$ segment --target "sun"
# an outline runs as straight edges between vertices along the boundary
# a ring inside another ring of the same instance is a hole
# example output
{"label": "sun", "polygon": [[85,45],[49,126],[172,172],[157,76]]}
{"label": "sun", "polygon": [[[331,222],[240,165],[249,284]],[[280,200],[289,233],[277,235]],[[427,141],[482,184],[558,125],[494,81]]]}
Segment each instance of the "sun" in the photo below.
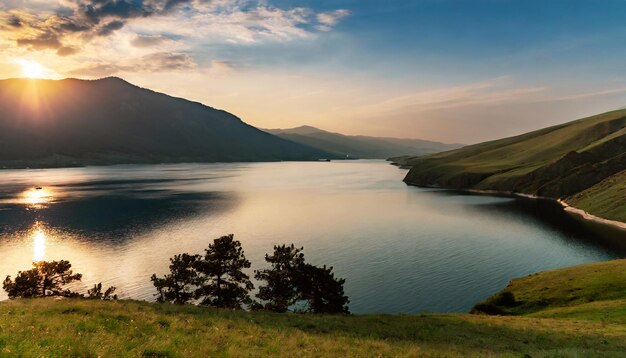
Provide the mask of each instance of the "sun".
{"label": "sun", "polygon": [[45,78],[49,70],[37,62],[30,60],[26,60],[22,59],[17,61],[21,67],[23,77],[30,78]]}
{"label": "sun", "polygon": [[55,77],[53,71],[36,61],[24,59],[19,59],[15,61],[22,69],[22,77],[29,78],[48,78]]}

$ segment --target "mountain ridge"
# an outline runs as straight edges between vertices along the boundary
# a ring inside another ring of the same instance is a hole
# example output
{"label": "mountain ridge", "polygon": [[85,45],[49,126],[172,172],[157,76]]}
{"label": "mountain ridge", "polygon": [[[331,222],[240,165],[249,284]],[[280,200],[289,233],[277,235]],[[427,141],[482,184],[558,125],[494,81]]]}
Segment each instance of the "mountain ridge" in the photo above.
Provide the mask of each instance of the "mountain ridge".
{"label": "mountain ridge", "polygon": [[0,167],[13,168],[147,163],[312,160],[337,157],[321,150],[282,139],[255,128],[229,112],[134,85],[118,77],[108,77],[96,80],[65,79],[61,80],[17,79],[0,80]]}
{"label": "mountain ridge", "polygon": [[339,156],[362,159],[385,159],[400,155],[421,155],[434,153],[456,148],[461,147],[463,144],[449,144],[433,141],[418,139],[367,136],[361,135],[348,135],[324,130],[308,125],[305,125],[297,127],[284,129],[264,129],[265,131],[289,140],[314,147],[333,153]]}

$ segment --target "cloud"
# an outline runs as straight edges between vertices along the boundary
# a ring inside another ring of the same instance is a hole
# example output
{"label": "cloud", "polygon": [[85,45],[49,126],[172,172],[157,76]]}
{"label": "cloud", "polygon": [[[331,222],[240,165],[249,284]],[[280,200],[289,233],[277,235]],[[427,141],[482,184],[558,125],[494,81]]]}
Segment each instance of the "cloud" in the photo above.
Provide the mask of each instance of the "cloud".
{"label": "cloud", "polygon": [[153,47],[154,46],[160,45],[166,42],[171,41],[168,37],[161,35],[137,35],[131,42],[132,45],[139,48]]}
{"label": "cloud", "polygon": [[491,105],[497,103],[502,103],[539,100],[538,95],[546,91],[546,87],[516,87],[511,83],[512,79],[507,76],[503,76],[482,81],[466,84],[422,91],[384,100],[384,101],[373,104],[367,107],[374,107],[380,111],[405,111],[410,108],[421,111],[468,106],[478,106]]}
{"label": "cloud", "polygon": [[46,32],[32,38],[27,38],[17,39],[17,46],[23,46],[28,47],[34,50],[57,49],[63,46],[62,45],[57,35],[51,32]]}
{"label": "cloud", "polygon": [[157,52],[117,63],[99,63],[90,65],[69,71],[68,75],[86,77],[102,77],[120,73],[155,72],[171,72],[195,69],[197,66],[190,53]]}
{"label": "cloud", "polygon": [[8,17],[7,23],[9,26],[18,28],[22,26],[22,24],[21,20],[18,16],[12,15]]}
{"label": "cloud", "polygon": [[105,25],[98,30],[98,35],[101,36],[107,36],[111,34],[111,33],[124,27],[125,23],[124,21],[118,20],[114,20]]}
{"label": "cloud", "polygon": [[29,2],[10,1],[0,8],[0,35],[13,39],[17,45],[33,51],[54,50],[61,56],[71,53],[68,49],[57,51],[62,48],[71,48],[77,53],[88,43],[99,37],[111,37],[122,29],[141,34],[131,43],[136,47],[150,47],[164,41],[163,36],[167,34],[176,35],[183,40],[250,44],[265,40],[286,41],[296,38],[312,38],[316,31],[330,31],[341,19],[350,13],[346,10],[318,12],[306,7],[282,8],[269,5],[265,0],[60,0],[42,5],[39,1]]}
{"label": "cloud", "polygon": [[70,46],[65,46],[58,48],[56,54],[63,57],[66,56],[70,56],[77,53],[78,51],[79,50],[75,48]]}
{"label": "cloud", "polygon": [[318,23],[317,28],[321,31],[329,31],[343,18],[350,15],[350,11],[344,9],[334,10],[335,11],[324,12],[317,14],[317,19]]}

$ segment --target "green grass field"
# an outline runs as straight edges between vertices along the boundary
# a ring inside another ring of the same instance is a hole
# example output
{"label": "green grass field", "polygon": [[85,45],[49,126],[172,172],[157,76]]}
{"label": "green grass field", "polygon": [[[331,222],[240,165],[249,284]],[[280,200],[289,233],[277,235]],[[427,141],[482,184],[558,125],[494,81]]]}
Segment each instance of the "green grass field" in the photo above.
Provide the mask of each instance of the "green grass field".
{"label": "green grass field", "polygon": [[[626,314],[626,308],[623,304],[626,299],[626,259],[577,266],[551,271],[547,271],[521,278],[512,280],[509,286],[483,303],[493,305],[504,313],[514,315],[531,315],[535,317],[539,317],[548,312],[550,317],[558,317],[559,312],[578,315],[583,318],[593,318],[581,315],[600,302],[606,307],[600,312],[615,317],[622,317],[616,320],[623,323],[626,316],[619,316]],[[512,293],[516,302],[512,304],[499,304],[498,300],[504,292]]]}
{"label": "green grass field", "polygon": [[515,280],[504,290],[512,292],[519,304],[514,307],[502,307],[512,315],[499,316],[456,314],[332,316],[233,311],[130,301],[98,301],[67,299],[41,299],[0,302],[0,356],[93,357],[143,356],[151,357],[258,356],[415,356],[438,357],[468,356],[547,357],[622,357],[626,349],[626,259],[546,272]]}

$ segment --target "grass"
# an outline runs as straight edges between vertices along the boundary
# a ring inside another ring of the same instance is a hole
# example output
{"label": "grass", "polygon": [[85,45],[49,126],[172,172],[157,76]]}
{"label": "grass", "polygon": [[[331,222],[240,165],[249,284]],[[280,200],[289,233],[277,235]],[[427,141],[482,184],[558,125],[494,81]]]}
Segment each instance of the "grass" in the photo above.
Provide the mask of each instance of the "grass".
{"label": "grass", "polygon": [[[514,280],[504,290],[483,302],[482,305],[489,305],[505,314],[516,315],[531,315],[535,317],[546,315],[550,317],[560,317],[570,315],[581,318],[596,320],[600,316],[588,315],[584,312],[597,312],[614,318],[614,322],[624,323],[626,319],[626,308],[623,304],[626,299],[626,259],[576,266],[557,270],[547,271]],[[512,294],[514,301],[502,302],[502,297],[506,294]],[[594,311],[600,307],[605,307],[602,312]]]}
{"label": "grass", "polygon": [[[623,204],[626,198],[623,173],[611,182],[610,177],[624,170],[623,147],[626,137],[626,110],[618,110],[543,129],[517,136],[473,145],[454,150],[421,157],[398,157],[398,164],[411,169],[404,180],[410,184],[458,189],[476,189],[523,193],[550,197],[555,199],[570,197],[579,193],[585,194],[572,200],[572,205],[604,218],[626,222],[626,208]],[[607,182],[593,189],[602,180],[609,181],[611,186],[607,191]],[[572,152],[581,154],[576,157]]]}
{"label": "grass", "polygon": [[567,199],[568,204],[607,219],[626,222],[626,170],[612,176],[593,186]]}
{"label": "grass", "polygon": [[[499,316],[463,314],[378,315],[344,316],[292,314],[234,311],[132,301],[102,301],[67,299],[37,299],[0,302],[0,356],[93,357],[119,357],[288,356],[414,356],[437,357],[469,356],[552,357],[620,357],[626,349],[626,259],[544,272],[515,280],[502,292],[512,292],[516,303],[510,307],[499,307],[509,315]],[[494,296],[485,303],[496,300]]]}
{"label": "grass", "polygon": [[189,357],[220,356],[371,356],[520,356],[526,354],[533,356],[619,356],[626,348],[626,325],[611,322],[544,318],[503,317],[458,314],[331,316],[236,312],[231,311],[128,301],[110,302],[79,300],[34,299],[0,303],[0,355],[63,357],[72,356],[90,357],[103,356]]}

